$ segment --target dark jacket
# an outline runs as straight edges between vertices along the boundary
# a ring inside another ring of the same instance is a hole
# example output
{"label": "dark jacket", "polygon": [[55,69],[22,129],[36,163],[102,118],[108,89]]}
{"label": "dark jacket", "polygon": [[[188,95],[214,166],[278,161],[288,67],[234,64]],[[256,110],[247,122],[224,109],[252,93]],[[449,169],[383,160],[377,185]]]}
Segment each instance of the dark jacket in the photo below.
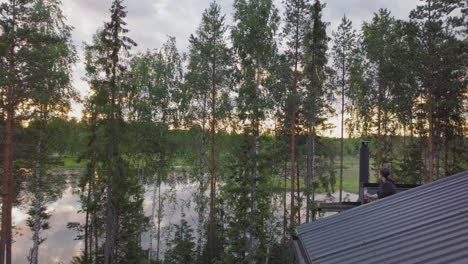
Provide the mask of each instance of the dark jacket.
{"label": "dark jacket", "polygon": [[396,193],[396,189],[395,185],[391,182],[390,181],[386,181],[382,183],[381,182],[379,189],[377,193],[378,195],[378,199],[384,198],[392,195]]}

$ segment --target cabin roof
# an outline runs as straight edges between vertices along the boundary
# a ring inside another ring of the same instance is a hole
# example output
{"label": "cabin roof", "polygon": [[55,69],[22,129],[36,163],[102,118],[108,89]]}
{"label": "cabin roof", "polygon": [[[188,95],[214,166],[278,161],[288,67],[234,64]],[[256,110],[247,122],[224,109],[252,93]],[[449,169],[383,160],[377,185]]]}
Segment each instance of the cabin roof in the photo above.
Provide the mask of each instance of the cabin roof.
{"label": "cabin roof", "polygon": [[461,173],[424,185],[394,195],[368,204],[363,205],[323,219],[297,227],[298,240],[294,242],[296,255],[300,263],[320,264],[331,263],[462,263],[468,263],[468,170]]}

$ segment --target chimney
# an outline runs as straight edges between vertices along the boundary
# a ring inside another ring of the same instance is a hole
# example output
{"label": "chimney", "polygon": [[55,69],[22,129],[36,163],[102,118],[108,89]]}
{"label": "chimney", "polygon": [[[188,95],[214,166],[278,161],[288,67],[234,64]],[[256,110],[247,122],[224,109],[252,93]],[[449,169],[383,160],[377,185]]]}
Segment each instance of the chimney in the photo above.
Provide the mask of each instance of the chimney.
{"label": "chimney", "polygon": [[364,200],[364,190],[363,186],[364,184],[369,182],[370,175],[369,170],[369,142],[363,141],[362,143],[361,141],[360,156],[359,177],[359,201],[362,203]]}

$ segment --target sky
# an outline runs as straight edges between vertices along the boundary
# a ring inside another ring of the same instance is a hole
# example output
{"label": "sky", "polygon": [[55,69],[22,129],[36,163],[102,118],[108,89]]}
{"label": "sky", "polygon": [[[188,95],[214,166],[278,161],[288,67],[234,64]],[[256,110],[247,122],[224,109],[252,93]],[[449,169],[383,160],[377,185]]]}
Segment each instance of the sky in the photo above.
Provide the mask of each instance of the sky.
{"label": "sky", "polygon": [[[138,47],[134,50],[135,52],[158,48],[166,41],[168,36],[176,37],[178,49],[184,53],[188,48],[189,35],[195,32],[200,22],[203,10],[208,7],[212,0],[126,0],[125,4],[128,9],[127,23],[130,31],[129,36],[138,43]],[[420,0],[330,0],[321,2],[327,3],[323,15],[324,21],[330,22],[328,33],[336,28],[345,14],[353,23],[356,28],[360,27],[364,21],[369,21],[379,8],[388,8],[396,18],[406,19],[410,11],[416,7]],[[112,0],[62,0],[64,12],[70,25],[74,26],[73,40],[82,62],[83,46],[84,42],[91,42],[92,38],[98,27],[102,27],[103,23],[109,20],[109,10]],[[85,72],[83,63],[79,61],[74,68],[73,83],[82,96],[88,95],[90,91],[87,84],[83,79]],[[228,24],[232,26],[233,0],[217,0],[226,16]],[[82,108],[80,104],[74,102],[71,116],[80,117]],[[283,16],[282,0],[274,0],[275,5],[280,11],[280,15]],[[331,132],[331,136],[338,137],[340,129],[338,124],[335,129]],[[338,117],[333,117],[331,123],[339,124]],[[1,3],[7,0],[0,0]]]}

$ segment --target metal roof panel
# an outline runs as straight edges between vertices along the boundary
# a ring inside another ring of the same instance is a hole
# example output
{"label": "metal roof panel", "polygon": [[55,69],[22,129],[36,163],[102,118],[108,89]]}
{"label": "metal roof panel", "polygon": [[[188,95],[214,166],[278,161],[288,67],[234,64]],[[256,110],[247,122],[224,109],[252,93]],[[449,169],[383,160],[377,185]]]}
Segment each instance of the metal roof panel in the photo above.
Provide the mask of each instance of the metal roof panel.
{"label": "metal roof panel", "polygon": [[357,207],[312,223],[302,225],[297,228],[298,237],[308,259],[309,263],[399,263],[468,263],[468,170],[461,173],[367,204]]}

